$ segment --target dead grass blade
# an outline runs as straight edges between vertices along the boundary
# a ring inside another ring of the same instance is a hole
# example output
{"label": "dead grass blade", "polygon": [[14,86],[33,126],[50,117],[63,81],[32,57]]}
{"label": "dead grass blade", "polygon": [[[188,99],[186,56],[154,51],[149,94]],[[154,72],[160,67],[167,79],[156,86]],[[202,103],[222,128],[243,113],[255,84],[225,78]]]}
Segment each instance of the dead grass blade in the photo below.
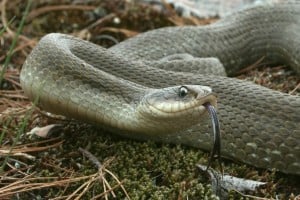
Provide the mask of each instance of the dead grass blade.
{"label": "dead grass blade", "polygon": [[20,193],[31,191],[38,189],[53,187],[62,187],[67,185],[68,184],[81,181],[84,180],[90,179],[98,175],[96,173],[88,176],[77,177],[73,178],[69,178],[62,180],[55,180],[57,179],[61,179],[61,177],[38,177],[30,178],[35,174],[31,174],[23,178],[5,186],[0,188],[0,198],[10,197],[11,196],[15,194]]}
{"label": "dead grass blade", "polygon": [[127,29],[118,28],[110,27],[104,27],[106,28],[102,28],[100,32],[109,31],[107,32],[119,33],[124,34],[127,38],[132,37],[138,34],[138,32],[129,30]]}
{"label": "dead grass blade", "polygon": [[47,6],[36,9],[30,12],[28,16],[27,21],[31,21],[35,18],[41,15],[49,12],[58,11],[76,10],[87,11],[94,10],[98,7],[94,6],[78,5],[54,5],[52,6]]}
{"label": "dead grass blade", "polygon": [[[39,152],[42,151],[60,146],[64,141],[64,140],[59,140],[59,137],[51,139],[38,142],[28,144],[18,145],[14,146],[10,151],[11,146],[4,146],[0,148],[0,155],[3,156],[8,154],[12,154],[13,155],[19,153]],[[60,141],[58,141],[53,144],[47,145],[50,141],[51,142],[55,141],[58,140]],[[37,145],[42,145],[40,146],[35,146]]]}

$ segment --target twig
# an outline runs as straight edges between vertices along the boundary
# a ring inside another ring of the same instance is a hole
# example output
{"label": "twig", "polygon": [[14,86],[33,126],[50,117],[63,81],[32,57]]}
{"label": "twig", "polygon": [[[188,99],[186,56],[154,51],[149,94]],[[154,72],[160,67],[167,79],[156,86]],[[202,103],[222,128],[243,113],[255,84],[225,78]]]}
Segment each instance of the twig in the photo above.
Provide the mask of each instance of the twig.
{"label": "twig", "polygon": [[[54,186],[63,186],[68,183],[81,181],[87,179],[89,179],[97,175],[97,173],[92,175],[86,176],[73,178],[62,180],[49,182],[49,180],[54,179],[61,179],[61,177],[47,177],[27,178],[29,177],[33,175],[34,174],[31,174],[18,181],[15,182],[1,188],[0,189],[0,198],[6,197],[14,194],[39,189],[46,188]],[[47,182],[29,183],[32,181],[38,181],[40,180],[44,180]]]}
{"label": "twig", "polygon": [[[112,189],[109,189],[100,194],[93,197],[92,200],[99,199],[97,198],[101,197],[106,194],[110,192],[119,187],[122,183],[121,181],[120,183],[119,183],[116,185],[112,187],[110,188]],[[129,197],[126,198],[131,199]]]}
{"label": "twig", "polygon": [[242,196],[248,198],[256,200],[271,200],[274,198],[267,198],[254,196],[245,194],[237,190],[233,190]]}
{"label": "twig", "polygon": [[26,158],[30,160],[33,160],[34,162],[35,158],[35,157],[25,153],[20,152],[14,153],[13,153],[9,150],[1,150],[0,148],[0,154],[1,156],[5,156],[10,155],[8,156],[22,157]]}
{"label": "twig", "polygon": [[243,69],[242,69],[235,74],[238,75],[239,75],[252,70],[260,66],[260,64],[262,64],[261,62],[263,61],[265,57],[264,56],[262,57],[256,61],[256,62],[251,65],[250,65],[247,67]]}
{"label": "twig", "polygon": [[42,7],[34,10],[30,12],[28,16],[27,21],[30,21],[40,15],[44,14],[48,12],[58,11],[73,10],[78,10],[87,11],[94,10],[97,8],[94,6],[76,5],[54,5],[52,6]]}
{"label": "twig", "polygon": [[[26,176],[30,175],[22,171],[18,168],[15,167],[8,163],[6,164],[13,170],[14,170],[19,173],[25,176]],[[14,174],[14,176],[15,176],[15,175]]]}
{"label": "twig", "polygon": [[112,19],[116,16],[114,13],[112,13],[110,14],[105,16],[99,19],[95,22],[89,25],[85,28],[84,28],[78,32],[73,33],[72,35],[73,35],[82,39],[84,39],[87,32],[89,30],[97,26],[98,26],[103,23]]}
{"label": "twig", "polygon": [[130,200],[130,198],[126,190],[121,182],[122,181],[118,181],[120,180],[110,171],[106,169],[105,168],[105,172],[109,173],[117,182],[120,186],[125,194],[128,200]]}
{"label": "twig", "polygon": [[[110,189],[111,187],[105,178],[104,175],[103,171],[102,171],[104,167],[96,157],[92,154],[86,150],[82,148],[79,148],[79,151],[85,156],[92,162],[94,163],[98,170],[99,176],[100,174],[99,179],[103,181],[103,188],[105,192],[106,190],[106,186]],[[111,192],[114,197],[115,195],[113,191],[112,190]],[[107,198],[107,196],[104,197]],[[105,194],[107,194],[106,192]]]}
{"label": "twig", "polygon": [[74,199],[76,200],[80,200],[83,195],[87,192],[91,185],[97,178],[98,177],[94,177],[88,182],[87,183],[85,187],[81,193]]}
{"label": "twig", "polygon": [[[23,176],[24,175],[26,174],[26,176],[29,174],[27,174],[23,172],[22,171],[23,170],[29,171],[27,170],[31,167],[33,167],[19,161],[17,162],[19,162],[25,166],[26,167],[14,168],[13,168],[7,171],[2,174],[1,174],[0,178],[1,176],[1,180],[13,180],[20,179],[15,177],[16,172],[17,172],[21,173],[22,172]],[[14,175],[14,177],[10,177],[7,175],[12,174]],[[11,158],[11,160],[15,160],[13,159]]]}
{"label": "twig", "polygon": [[[79,148],[79,151],[85,156],[92,162],[95,164],[98,169],[100,176],[99,178],[103,180],[104,183],[102,184],[107,185],[102,187],[104,188],[104,193],[101,194],[103,195],[107,194],[107,191],[110,191],[115,198],[116,196],[111,188],[112,188],[109,184],[105,178],[103,173],[102,170],[112,176],[117,182],[119,186],[120,186],[127,198],[128,199],[130,200],[130,198],[126,190],[122,184],[122,182],[110,171],[106,169],[105,170],[105,165],[102,165],[100,162],[93,154],[82,148]],[[107,186],[110,189],[106,191],[106,187]],[[106,199],[107,199],[106,195],[105,198]],[[100,197],[99,194],[98,196]]]}
{"label": "twig", "polygon": [[86,150],[80,147],[79,148],[78,150],[86,157],[92,162],[96,165],[97,169],[100,169],[102,166],[99,160],[92,154]]}
{"label": "twig", "polygon": [[87,27],[84,29],[88,29],[88,30],[100,25],[101,24],[105,22],[114,18],[115,17],[117,16],[113,13],[112,13],[110,14],[109,14],[99,19],[95,22],[91,24]]}
{"label": "twig", "polygon": [[[14,154],[25,153],[32,152],[43,151],[47,149],[56,147],[61,145],[64,141],[65,140],[61,140],[54,144],[40,147],[28,147],[27,145],[37,144],[42,143],[46,143],[44,142],[39,142],[25,145],[15,146],[10,151],[10,147],[4,147],[0,148],[0,154]],[[57,139],[56,137],[55,139]],[[49,141],[48,139],[47,141]]]}
{"label": "twig", "polygon": [[295,88],[290,92],[288,93],[291,95],[296,92],[296,90],[300,88],[300,81]]}
{"label": "twig", "polygon": [[110,27],[104,27],[106,28],[102,28],[99,33],[103,33],[101,32],[107,31],[117,33],[121,33],[125,35],[127,37],[132,37],[138,34],[138,32],[129,30],[127,29],[118,28]]}
{"label": "twig", "polygon": [[[93,176],[94,177],[90,177],[92,178],[90,179],[86,182],[84,183],[74,191],[73,191],[71,195],[67,196],[69,197],[65,199],[68,200],[73,199],[75,195],[78,197],[78,195],[76,195],[80,190],[88,185],[89,186],[93,181],[95,177]],[[82,196],[82,192],[80,195]],[[95,175],[96,177],[96,174],[94,174]]]}

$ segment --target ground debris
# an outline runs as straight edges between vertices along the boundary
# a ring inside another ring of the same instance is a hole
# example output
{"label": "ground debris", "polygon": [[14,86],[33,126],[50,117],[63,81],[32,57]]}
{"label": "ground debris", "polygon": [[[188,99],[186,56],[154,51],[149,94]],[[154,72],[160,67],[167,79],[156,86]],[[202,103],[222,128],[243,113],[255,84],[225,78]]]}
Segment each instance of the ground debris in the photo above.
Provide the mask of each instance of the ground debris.
{"label": "ground debris", "polygon": [[241,178],[235,177],[233,176],[220,173],[212,169],[207,169],[207,166],[201,165],[200,164],[196,166],[202,171],[206,173],[210,178],[212,183],[212,187],[215,194],[221,198],[219,199],[228,199],[228,192],[232,190],[239,192],[241,195],[242,193],[251,191],[253,192],[257,190],[258,188],[266,185],[268,183],[264,182],[257,181]]}
{"label": "ground debris", "polygon": [[47,125],[42,127],[35,127],[25,134],[28,135],[35,135],[43,138],[47,138],[52,137],[50,136],[54,134],[53,133],[58,131],[58,130],[62,129],[62,125],[60,124],[49,124],[51,125]]}

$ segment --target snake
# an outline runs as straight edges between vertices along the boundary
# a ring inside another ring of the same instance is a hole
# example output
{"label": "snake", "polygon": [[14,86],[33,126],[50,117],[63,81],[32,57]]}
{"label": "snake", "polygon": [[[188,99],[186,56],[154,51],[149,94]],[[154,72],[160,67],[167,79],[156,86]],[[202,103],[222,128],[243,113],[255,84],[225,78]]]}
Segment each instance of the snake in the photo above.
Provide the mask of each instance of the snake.
{"label": "snake", "polygon": [[105,48],[85,40],[61,33],[51,33],[44,36],[28,56],[23,65],[20,75],[20,83],[26,95],[41,108],[47,111],[101,126],[122,136],[140,140],[152,140],[158,142],[180,144],[206,150],[211,150],[211,125],[208,113],[204,105],[209,103],[217,109],[222,140],[221,156],[232,160],[248,164],[258,168],[271,169],[285,173],[300,175],[300,96],[275,91],[248,81],[238,79],[233,77],[238,71],[262,58],[266,63],[287,65],[300,75],[300,3],[267,4],[255,6],[233,13],[209,25],[169,27],[160,28],[136,35],[109,48]]}

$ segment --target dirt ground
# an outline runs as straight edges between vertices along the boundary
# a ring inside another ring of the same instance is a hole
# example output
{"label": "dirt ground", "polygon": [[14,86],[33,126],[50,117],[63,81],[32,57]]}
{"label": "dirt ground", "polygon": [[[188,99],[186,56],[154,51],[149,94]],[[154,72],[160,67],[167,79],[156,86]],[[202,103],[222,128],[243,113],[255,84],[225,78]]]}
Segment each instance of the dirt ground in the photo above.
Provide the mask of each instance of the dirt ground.
{"label": "dirt ground", "polygon": [[[0,126],[1,132],[0,163],[7,163],[1,164],[0,175],[0,199],[144,199],[218,199],[213,193],[208,178],[199,172],[195,166],[199,163],[206,164],[209,153],[196,149],[178,145],[160,144],[149,142],[139,142],[118,137],[93,126],[59,116],[51,115],[34,106],[23,93],[19,81],[19,73],[26,58],[41,37],[48,33],[57,32],[70,34],[106,47],[110,47],[116,43],[145,31],[165,26],[202,25],[214,22],[218,19],[210,19],[184,18],[179,16],[170,5],[164,4],[160,6],[164,9],[159,9],[155,6],[123,0],[84,1],[80,0],[43,0],[33,1],[19,36],[15,39],[28,1],[2,0],[0,30],[7,26],[6,30],[0,35],[0,68],[3,73],[0,94]],[[271,199],[300,199],[300,181],[298,177],[256,168],[224,159],[224,170],[231,175],[255,180],[268,182],[267,186],[249,195]],[[300,78],[287,66],[279,66],[271,67],[261,62],[241,70],[237,78],[249,80],[261,85],[293,95],[300,95]],[[43,127],[50,124],[62,124],[62,128],[55,132],[50,140],[25,134],[36,127]],[[91,157],[81,148],[89,151],[101,162],[101,166],[95,167]],[[241,195],[235,192],[230,192],[230,199],[247,199]],[[11,51],[13,56],[8,58]]]}

